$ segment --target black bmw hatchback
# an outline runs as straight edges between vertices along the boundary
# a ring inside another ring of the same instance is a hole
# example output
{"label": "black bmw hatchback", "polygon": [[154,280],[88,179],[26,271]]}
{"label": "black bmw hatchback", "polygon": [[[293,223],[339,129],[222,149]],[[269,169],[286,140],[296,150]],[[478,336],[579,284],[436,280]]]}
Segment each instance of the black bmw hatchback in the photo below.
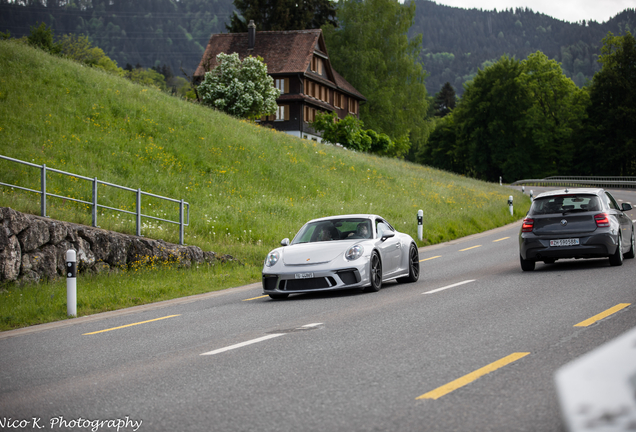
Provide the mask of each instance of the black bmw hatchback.
{"label": "black bmw hatchback", "polygon": [[635,242],[633,222],[624,212],[632,210],[631,204],[623,203],[620,207],[610,193],[602,189],[573,188],[545,192],[536,197],[522,225],[519,236],[520,263],[523,271],[534,271],[536,261],[542,261],[548,265],[559,259],[572,258],[588,258],[609,257],[610,265],[621,266],[624,258],[635,258]]}

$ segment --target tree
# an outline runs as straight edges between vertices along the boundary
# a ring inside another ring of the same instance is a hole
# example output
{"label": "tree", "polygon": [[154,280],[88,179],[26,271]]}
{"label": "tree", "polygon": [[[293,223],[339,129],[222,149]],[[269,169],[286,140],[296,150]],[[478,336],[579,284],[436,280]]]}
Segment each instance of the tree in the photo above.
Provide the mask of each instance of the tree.
{"label": "tree", "polygon": [[367,103],[360,106],[360,117],[367,126],[378,132],[387,134],[395,144],[388,154],[400,157],[407,153],[410,147],[409,138],[419,140],[425,135],[427,104],[426,91],[424,83],[426,74],[417,59],[421,45],[421,35],[409,40],[407,33],[412,23],[415,12],[415,3],[401,4],[396,0],[339,0],[337,10],[339,26],[325,25],[323,29],[332,64],[339,73],[367,98]]}
{"label": "tree", "polygon": [[345,147],[358,151],[362,151],[379,154],[387,154],[395,144],[391,140],[386,134],[378,133],[371,129],[363,130],[364,123],[353,116],[349,115],[342,120],[338,120],[336,113],[318,113],[315,120],[312,124],[315,130],[321,132],[324,141],[334,144],[340,144]]}
{"label": "tree", "polygon": [[435,97],[434,104],[435,114],[436,116],[443,117],[450,113],[454,109],[456,105],[456,96],[454,88],[451,86],[450,82],[446,82],[440,91]]}
{"label": "tree", "polygon": [[575,151],[574,143],[584,117],[587,98],[586,92],[577,88],[571,80],[565,76],[557,63],[539,52],[521,61],[505,56],[483,70],[479,70],[474,80],[466,85],[464,96],[453,111],[439,122],[431,135],[425,154],[425,161],[441,168],[454,170],[490,181],[497,181],[500,175],[507,181],[569,173],[572,157]]}
{"label": "tree", "polygon": [[358,151],[368,151],[371,147],[371,139],[362,128],[364,123],[354,117],[349,115],[339,121],[335,112],[329,112],[327,113],[318,113],[312,125],[315,130],[321,132],[323,140],[333,144],[340,144],[347,148]]}
{"label": "tree", "polygon": [[99,68],[112,73],[124,76],[124,71],[118,67],[116,62],[105,55],[103,50],[92,45],[87,36],[83,35],[67,34],[59,38],[58,44],[60,49],[60,55],[73,60],[81,62],[90,66]]}
{"label": "tree", "polygon": [[636,41],[633,35],[629,32],[622,36],[615,36],[610,32],[603,40],[602,54],[599,59],[602,69],[594,75],[590,91],[590,102],[587,112],[588,117],[585,123],[584,139],[586,143],[577,156],[577,165],[582,173],[590,175],[636,175],[636,90],[633,85],[636,81]]}
{"label": "tree", "polygon": [[496,181],[501,176],[511,182],[533,171],[528,162],[529,156],[533,155],[530,126],[524,121],[524,115],[532,105],[529,93],[520,80],[523,71],[519,61],[504,56],[493,65],[478,73],[474,80],[466,86],[462,100],[453,113],[457,131],[457,140],[460,147],[459,152],[465,152],[469,158],[469,174],[485,180]]}
{"label": "tree", "polygon": [[542,176],[559,174],[566,175],[572,168],[572,159],[575,152],[574,135],[581,128],[589,98],[587,92],[579,89],[573,81],[565,76],[559,64],[541,52],[536,52],[521,62],[523,73],[520,82],[527,87],[533,102],[532,106],[525,115],[532,129],[532,140],[542,163],[536,174]]}
{"label": "tree", "polygon": [[60,45],[54,42],[53,30],[49,27],[43,22],[38,26],[30,26],[30,33],[27,37],[27,40],[30,45],[39,48],[52,54],[58,54],[60,51]]}
{"label": "tree", "polygon": [[249,20],[253,20],[258,31],[272,31],[315,29],[327,24],[335,24],[335,7],[331,0],[234,0],[234,5],[242,16],[234,12],[229,25],[225,26],[230,33],[247,32]]}
{"label": "tree", "polygon": [[124,74],[125,77],[136,83],[156,88],[162,90],[166,90],[166,84],[164,76],[152,69],[146,69],[139,67],[141,68],[136,68],[131,71],[126,71]]}
{"label": "tree", "polygon": [[234,116],[253,119],[272,114],[276,112],[277,108],[276,99],[280,96],[280,91],[274,87],[273,79],[267,73],[267,67],[263,62],[263,58],[250,56],[241,61],[237,53],[230,54],[220,53],[217,58],[219,64],[211,71],[206,73],[204,79],[197,89],[203,103]]}

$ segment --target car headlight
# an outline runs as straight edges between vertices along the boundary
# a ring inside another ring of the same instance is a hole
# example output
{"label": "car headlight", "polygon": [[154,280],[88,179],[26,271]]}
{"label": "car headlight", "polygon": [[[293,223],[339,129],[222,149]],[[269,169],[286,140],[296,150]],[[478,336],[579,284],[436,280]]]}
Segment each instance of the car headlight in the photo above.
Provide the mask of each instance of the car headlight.
{"label": "car headlight", "polygon": [[359,258],[363,255],[364,249],[362,245],[355,245],[351,247],[350,247],[345,254],[345,258],[350,261],[351,261],[355,260]]}
{"label": "car headlight", "polygon": [[265,265],[268,267],[272,267],[273,266],[278,262],[280,255],[278,251],[273,251],[268,254],[268,255],[265,261]]}

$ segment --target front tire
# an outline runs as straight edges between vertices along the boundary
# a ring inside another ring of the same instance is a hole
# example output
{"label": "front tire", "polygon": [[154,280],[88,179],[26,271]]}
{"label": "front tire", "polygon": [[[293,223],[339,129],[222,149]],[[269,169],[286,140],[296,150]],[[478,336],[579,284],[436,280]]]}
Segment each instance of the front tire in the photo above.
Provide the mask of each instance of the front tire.
{"label": "front tire", "polygon": [[419,253],[417,248],[414,244],[410,245],[408,262],[409,268],[409,275],[405,277],[399,278],[396,280],[401,283],[415,282],[419,279],[420,269],[419,257]]}
{"label": "front tire", "polygon": [[623,256],[626,258],[631,259],[635,258],[636,255],[635,250],[635,237],[634,230],[632,230],[631,239],[631,247],[629,251]]}
{"label": "front tire", "polygon": [[622,242],[620,233],[619,231],[618,240],[618,244],[616,250],[616,251],[613,255],[609,257],[609,262],[611,266],[621,266],[623,263]]}
{"label": "front tire", "polygon": [[382,285],[382,263],[379,255],[375,250],[372,254],[370,261],[370,272],[371,286],[364,288],[364,292],[376,292],[380,290]]}
{"label": "front tire", "polygon": [[281,300],[285,299],[290,295],[288,294],[269,294],[270,298],[274,300]]}
{"label": "front tire", "polygon": [[523,259],[523,258],[520,254],[520,261],[521,267],[523,271],[533,271],[535,268],[535,261]]}

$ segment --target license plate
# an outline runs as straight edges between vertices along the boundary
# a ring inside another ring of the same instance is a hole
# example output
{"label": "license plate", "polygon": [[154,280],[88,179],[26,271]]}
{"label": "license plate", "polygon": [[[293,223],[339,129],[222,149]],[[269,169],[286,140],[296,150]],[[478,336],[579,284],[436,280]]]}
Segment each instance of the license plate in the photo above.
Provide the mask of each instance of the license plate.
{"label": "license plate", "polygon": [[295,275],[295,279],[307,279],[312,278],[314,277],[314,273],[298,273],[296,274]]}
{"label": "license plate", "polygon": [[553,247],[568,246],[579,245],[579,239],[577,238],[572,238],[570,239],[564,239],[550,240],[550,246]]}

